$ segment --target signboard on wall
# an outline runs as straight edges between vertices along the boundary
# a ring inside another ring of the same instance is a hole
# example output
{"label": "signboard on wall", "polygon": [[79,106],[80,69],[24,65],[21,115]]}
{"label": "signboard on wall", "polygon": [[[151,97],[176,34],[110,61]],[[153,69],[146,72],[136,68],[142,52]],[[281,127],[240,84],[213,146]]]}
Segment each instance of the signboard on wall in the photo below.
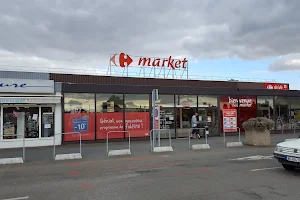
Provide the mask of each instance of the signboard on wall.
{"label": "signboard on wall", "polygon": [[54,93],[54,81],[52,80],[43,80],[23,79],[16,79],[0,78],[0,93]]}
{"label": "signboard on wall", "polygon": [[289,90],[289,84],[273,83],[265,83],[264,86],[265,89],[276,90]]}
{"label": "signboard on wall", "polygon": [[165,68],[163,67],[169,68],[173,70],[178,69],[186,69],[188,66],[187,62],[189,61],[185,58],[181,60],[180,59],[176,59],[171,56],[167,58],[161,58],[145,57],[129,56],[129,55],[122,52],[123,53],[111,55],[110,59],[110,63],[116,66],[118,66],[123,67],[121,68],[127,67],[132,64],[135,66],[146,67],[160,67]]}
{"label": "signboard on wall", "polygon": [[235,109],[224,109],[223,112],[223,128],[224,132],[236,132],[237,130],[237,110]]}
{"label": "signboard on wall", "polygon": [[0,104],[10,104],[27,103],[34,103],[47,104],[45,103],[53,104],[60,103],[61,101],[61,97],[57,96],[52,96],[54,97],[0,97]]}

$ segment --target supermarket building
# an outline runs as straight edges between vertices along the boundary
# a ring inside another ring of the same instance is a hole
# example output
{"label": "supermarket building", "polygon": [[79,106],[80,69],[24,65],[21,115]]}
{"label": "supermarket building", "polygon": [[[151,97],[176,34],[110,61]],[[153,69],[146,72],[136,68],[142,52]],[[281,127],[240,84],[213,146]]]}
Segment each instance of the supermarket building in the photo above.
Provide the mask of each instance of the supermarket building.
{"label": "supermarket building", "polygon": [[[0,71],[0,81],[1,129],[0,148],[22,147],[22,135],[25,136],[26,146],[46,146],[53,145],[53,136],[58,133],[65,132],[80,132],[84,141],[104,140],[108,131],[130,131],[132,138],[147,138],[152,128],[151,117],[151,93],[154,88],[159,90],[159,99],[156,103],[160,105],[160,129],[170,129],[173,138],[187,137],[191,122],[191,118],[194,112],[198,112],[200,126],[209,126],[209,135],[218,137],[222,132],[222,110],[228,108],[237,109],[238,126],[251,117],[263,116],[274,120],[276,125],[272,133],[281,133],[282,128],[286,131],[299,130],[298,122],[300,121],[300,91],[289,90],[289,84],[285,83],[226,81],[187,80],[160,78],[147,78],[70,74],[8,71]],[[79,139],[78,135],[68,135],[64,136],[56,136],[56,144],[61,144]],[[110,135],[110,138],[124,139],[128,136],[121,132]]]}

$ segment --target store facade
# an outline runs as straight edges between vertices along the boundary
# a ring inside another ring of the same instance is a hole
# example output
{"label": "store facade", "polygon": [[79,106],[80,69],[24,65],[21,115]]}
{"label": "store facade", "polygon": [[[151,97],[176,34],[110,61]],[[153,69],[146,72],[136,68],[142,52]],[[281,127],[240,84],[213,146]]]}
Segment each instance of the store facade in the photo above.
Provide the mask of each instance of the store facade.
{"label": "store facade", "polygon": [[[0,148],[15,148],[23,146],[23,137],[25,140],[25,146],[27,147],[46,146],[53,145],[53,137],[55,133],[62,133],[62,110],[61,103],[62,95],[59,88],[59,84],[55,84],[54,80],[40,80],[28,79],[6,78],[0,78],[0,118],[1,122],[0,135]],[[56,136],[56,144],[61,144],[61,136]]]}
{"label": "store facade", "polygon": [[[53,75],[51,78],[62,83],[63,101],[63,132],[69,132],[78,131],[82,133],[83,140],[105,140],[107,132],[112,131],[130,131],[131,137],[136,138],[149,137],[150,130],[152,129],[151,118],[151,93],[152,89],[158,89],[159,93],[159,99],[157,103],[160,107],[160,129],[169,129],[173,138],[187,137],[191,126],[191,118],[194,112],[199,113],[199,119],[201,126],[208,125],[211,136],[217,136],[221,135],[223,130],[222,124],[222,110],[228,108],[233,108],[237,110],[238,116],[238,125],[240,128],[242,123],[252,117],[262,116],[272,119],[276,122],[276,126],[272,133],[281,133],[282,127],[286,132],[293,131],[294,125],[299,131],[300,111],[300,91],[294,91],[286,89],[270,88],[263,83],[221,83],[205,81],[195,81],[200,84],[190,83],[186,80],[180,80],[180,84],[174,84],[174,80],[163,80],[155,79],[149,80],[140,78],[131,82],[127,79],[115,81],[105,79],[108,77],[86,77],[79,79],[78,77],[68,78],[72,75]],[[117,132],[119,133],[110,134],[109,138],[115,138],[124,139],[128,137],[125,133]],[[78,140],[78,138],[73,136],[67,136],[63,138],[63,142]],[[167,134],[162,134],[162,137],[167,137]]]}

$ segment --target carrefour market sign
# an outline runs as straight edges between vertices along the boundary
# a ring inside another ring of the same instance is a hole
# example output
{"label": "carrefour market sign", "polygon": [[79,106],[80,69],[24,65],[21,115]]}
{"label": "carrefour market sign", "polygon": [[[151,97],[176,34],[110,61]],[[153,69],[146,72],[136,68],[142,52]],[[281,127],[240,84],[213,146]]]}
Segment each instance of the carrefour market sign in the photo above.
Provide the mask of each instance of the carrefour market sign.
{"label": "carrefour market sign", "polygon": [[128,56],[130,55],[123,53],[119,53],[121,54],[115,54],[111,56],[110,61],[110,62],[116,66],[119,66],[123,68],[126,67],[130,66],[149,67],[166,67],[174,70],[177,69],[187,69],[188,64],[188,60],[186,58],[180,59],[174,59],[171,55],[167,58],[156,58],[146,57]]}

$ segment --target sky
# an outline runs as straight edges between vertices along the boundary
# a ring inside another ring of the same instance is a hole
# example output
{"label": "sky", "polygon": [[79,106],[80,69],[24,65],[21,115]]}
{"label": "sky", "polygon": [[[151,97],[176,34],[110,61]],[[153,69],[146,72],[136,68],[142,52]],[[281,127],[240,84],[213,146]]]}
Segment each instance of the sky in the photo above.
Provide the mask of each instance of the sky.
{"label": "sky", "polygon": [[81,73],[107,74],[109,59],[111,54],[123,52],[132,55],[163,57],[173,56],[177,58],[187,58],[189,62],[189,75],[204,79],[222,79],[227,76],[242,80],[271,81],[290,84],[290,89],[300,89],[300,31],[300,0],[243,0],[235,1],[213,0],[126,0],[30,0],[30,4],[23,0],[2,0],[0,8],[0,69],[61,72],[66,71]]}

